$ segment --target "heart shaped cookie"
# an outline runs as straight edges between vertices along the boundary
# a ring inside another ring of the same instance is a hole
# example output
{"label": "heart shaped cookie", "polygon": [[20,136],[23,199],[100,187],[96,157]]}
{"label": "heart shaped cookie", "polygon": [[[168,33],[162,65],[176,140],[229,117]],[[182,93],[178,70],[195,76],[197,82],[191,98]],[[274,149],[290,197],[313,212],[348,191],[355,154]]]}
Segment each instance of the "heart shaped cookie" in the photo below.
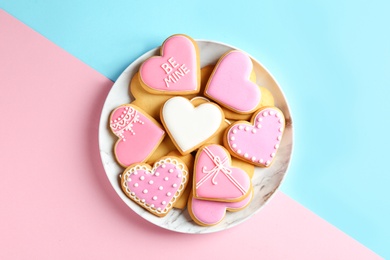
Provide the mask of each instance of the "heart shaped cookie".
{"label": "heart shaped cookie", "polygon": [[210,226],[215,225],[222,221],[225,216],[227,211],[231,212],[235,212],[241,210],[247,206],[252,201],[253,191],[252,195],[248,196],[244,199],[240,201],[236,202],[224,202],[214,201],[200,200],[195,198],[191,196],[188,201],[188,210],[191,217],[197,224],[204,226]]}
{"label": "heart shaped cookie", "polygon": [[163,157],[153,165],[153,169],[147,164],[138,164],[131,166],[125,170],[121,177],[121,187],[125,194],[136,203],[150,212],[155,215],[161,217],[166,215],[184,191],[188,181],[188,171],[187,167],[179,158],[173,157]]}
{"label": "heart shaped cookie", "polygon": [[193,175],[193,196],[198,199],[218,201],[233,202],[240,201],[246,197],[251,189],[251,181],[247,173],[242,169],[231,166],[231,158],[229,152],[222,146],[213,144],[211,145],[206,145],[200,148],[196,156]]}
{"label": "heart shaped cookie", "polygon": [[173,142],[174,142],[179,151],[183,154],[187,154],[199,147],[216,133],[222,125],[224,118],[221,108],[213,103],[207,102],[195,107],[188,99],[178,96],[179,97],[174,97],[166,101],[161,111],[161,120]]}
{"label": "heart shaped cookie", "polygon": [[169,95],[178,94],[190,94],[199,92],[200,84],[200,70],[199,53],[197,43],[188,36],[179,34],[180,35],[174,35],[166,39],[160,49],[161,56],[154,56],[146,60],[141,66],[139,72],[139,77],[141,84],[145,89],[147,91],[156,94],[165,94]]}
{"label": "heart shaped cookie", "polygon": [[255,113],[250,123],[245,121],[240,121],[236,122],[229,127],[225,133],[224,144],[234,156],[257,166],[265,167],[269,167],[273,161],[274,158],[279,147],[282,136],[285,126],[285,119],[283,113],[275,107],[265,107]]}
{"label": "heart shaped cookie", "polygon": [[206,86],[205,92],[204,94],[221,105],[238,113],[250,113],[256,110],[259,106],[261,99],[261,92],[259,87],[249,79],[253,68],[252,62],[248,55],[238,50],[233,50],[221,57],[214,69]]}
{"label": "heart shaped cookie", "polygon": [[124,167],[128,167],[132,164],[146,161],[161,142],[165,136],[165,132],[160,124],[138,107],[133,105],[124,105],[117,108],[111,113],[110,120],[110,130],[119,138],[115,145],[114,150],[115,156],[119,164]]}

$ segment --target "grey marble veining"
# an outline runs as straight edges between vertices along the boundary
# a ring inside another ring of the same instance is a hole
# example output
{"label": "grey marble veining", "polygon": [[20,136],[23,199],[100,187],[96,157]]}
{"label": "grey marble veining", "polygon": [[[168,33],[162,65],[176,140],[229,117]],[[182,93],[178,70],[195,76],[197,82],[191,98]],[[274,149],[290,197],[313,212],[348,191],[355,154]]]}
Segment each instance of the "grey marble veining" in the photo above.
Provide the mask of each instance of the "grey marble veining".
{"label": "grey marble veining", "polygon": [[[119,176],[123,170],[116,162],[113,152],[113,148],[116,138],[112,135],[108,126],[109,116],[112,110],[121,105],[126,103],[130,103],[132,99],[129,95],[128,85],[131,79],[138,70],[142,62],[153,55],[158,55],[158,49],[157,48],[144,54],[127,67],[115,83],[108,95],[102,110],[99,127],[99,144],[102,163],[108,178],[112,186],[122,200],[134,211],[141,217],[154,224],[166,229],[184,233],[208,233],[223,230],[234,226],[244,221],[260,211],[278,188],[285,176],[290,162],[293,144],[293,127],[292,120],[288,104],[282,90],[276,81],[272,76],[261,64],[252,57],[258,85],[268,88],[272,93],[274,97],[276,106],[283,111],[286,119],[286,125],[282,140],[276,157],[270,168],[261,168],[257,167],[252,181],[254,189],[253,201],[243,210],[233,213],[227,212],[226,216],[222,222],[215,226],[209,227],[203,227],[196,224],[191,220],[187,210],[172,209],[166,217],[162,218],[154,216],[137,205],[125,196],[120,187]],[[200,52],[201,67],[211,64],[215,64],[221,55],[234,48],[224,44],[210,41],[197,40]]]}

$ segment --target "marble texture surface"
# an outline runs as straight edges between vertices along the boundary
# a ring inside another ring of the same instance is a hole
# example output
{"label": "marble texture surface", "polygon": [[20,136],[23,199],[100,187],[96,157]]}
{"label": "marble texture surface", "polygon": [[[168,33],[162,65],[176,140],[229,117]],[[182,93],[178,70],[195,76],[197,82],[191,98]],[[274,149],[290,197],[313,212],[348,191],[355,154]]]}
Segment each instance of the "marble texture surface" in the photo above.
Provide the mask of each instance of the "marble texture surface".
{"label": "marble texture surface", "polygon": [[[281,144],[274,162],[270,168],[260,168],[256,167],[254,176],[252,180],[254,191],[254,196],[249,206],[239,212],[227,213],[223,221],[216,226],[208,227],[203,227],[196,224],[192,221],[187,210],[172,209],[167,216],[163,218],[159,218],[146,211],[127,198],[121,189],[120,184],[119,177],[123,169],[115,160],[113,152],[113,147],[116,140],[110,132],[108,121],[111,111],[120,105],[128,103],[132,101],[128,87],[131,79],[138,70],[143,61],[154,55],[158,55],[158,47],[144,54],[127,67],[120,76],[113,86],[106,99],[101,115],[99,127],[99,144],[101,157],[104,168],[108,178],[112,186],[120,198],[134,211],[140,216],[152,223],[166,229],[178,232],[189,233],[208,233],[223,230],[234,226],[246,220],[259,211],[270,199],[280,185],[286,174],[291,159],[293,144],[293,129],[291,116],[288,104],[281,88],[273,77],[261,63],[252,58],[257,79],[257,84],[265,87],[269,89],[273,95],[275,100],[275,106],[282,110],[286,119],[286,126]],[[237,48],[221,43],[204,40],[197,40],[200,52],[201,67],[212,64],[215,64],[221,55],[230,50]]]}

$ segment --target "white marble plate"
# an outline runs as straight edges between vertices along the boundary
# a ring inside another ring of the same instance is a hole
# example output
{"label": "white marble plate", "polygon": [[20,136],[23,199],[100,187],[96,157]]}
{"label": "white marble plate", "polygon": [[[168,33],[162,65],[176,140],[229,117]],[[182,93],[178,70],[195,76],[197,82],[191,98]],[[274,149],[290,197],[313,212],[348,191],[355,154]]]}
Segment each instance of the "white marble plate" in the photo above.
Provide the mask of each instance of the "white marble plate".
{"label": "white marble plate", "polygon": [[[125,196],[120,187],[119,176],[124,169],[118,165],[113,154],[113,148],[116,138],[111,134],[108,122],[111,111],[122,104],[130,103],[133,99],[129,95],[129,91],[128,86],[131,79],[138,70],[142,62],[151,56],[159,54],[158,47],[144,54],[126,68],[115,83],[108,95],[103,108],[100,120],[99,131],[99,144],[101,157],[104,168],[108,178],[114,189],[122,200],[135,212],[148,221],[163,228],[178,232],[189,233],[207,233],[219,231],[232,227],[246,220],[259,211],[274,193],[281,183],[285,175],[291,159],[293,139],[292,122],[288,105],[285,97],[281,89],[278,84],[268,71],[259,62],[252,58],[257,79],[257,84],[268,88],[272,93],[275,99],[275,106],[282,110],[286,119],[286,126],[282,141],[275,160],[269,169],[256,168],[253,179],[254,197],[249,206],[239,212],[227,213],[223,221],[216,226],[208,227],[203,227],[196,224],[191,220],[187,210],[172,209],[168,215],[163,218],[156,217],[137,205]],[[200,52],[201,67],[215,63],[225,52],[236,48],[217,42],[202,40],[197,40]]]}

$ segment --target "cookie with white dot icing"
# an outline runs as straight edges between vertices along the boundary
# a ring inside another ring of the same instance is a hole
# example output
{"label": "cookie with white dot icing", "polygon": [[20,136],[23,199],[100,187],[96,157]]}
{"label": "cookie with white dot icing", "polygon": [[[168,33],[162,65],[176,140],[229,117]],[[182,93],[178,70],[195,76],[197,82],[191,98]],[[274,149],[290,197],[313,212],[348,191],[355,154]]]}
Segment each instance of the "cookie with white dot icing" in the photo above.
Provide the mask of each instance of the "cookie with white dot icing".
{"label": "cookie with white dot icing", "polygon": [[264,167],[269,167],[272,163],[275,157],[281,142],[285,126],[285,119],[282,111],[275,107],[263,107],[254,114],[250,123],[246,121],[238,121],[234,123],[226,130],[224,138],[224,145],[229,151],[235,157],[257,166]]}
{"label": "cookie with white dot icing", "polygon": [[167,156],[176,157],[181,159],[185,164],[188,168],[189,180],[188,184],[182,194],[178,199],[174,205],[173,207],[177,209],[184,209],[187,205],[188,198],[191,192],[192,184],[192,176],[193,172],[194,158],[192,154],[182,155],[176,150],[168,153]]}
{"label": "cookie with white dot icing", "polygon": [[162,158],[153,165],[153,169],[149,164],[136,164],[129,167],[124,171],[121,177],[121,187],[126,196],[139,205],[156,216],[161,217],[165,216],[172,208],[184,191],[187,185],[189,178],[188,169],[181,159],[172,156],[168,156]]}

